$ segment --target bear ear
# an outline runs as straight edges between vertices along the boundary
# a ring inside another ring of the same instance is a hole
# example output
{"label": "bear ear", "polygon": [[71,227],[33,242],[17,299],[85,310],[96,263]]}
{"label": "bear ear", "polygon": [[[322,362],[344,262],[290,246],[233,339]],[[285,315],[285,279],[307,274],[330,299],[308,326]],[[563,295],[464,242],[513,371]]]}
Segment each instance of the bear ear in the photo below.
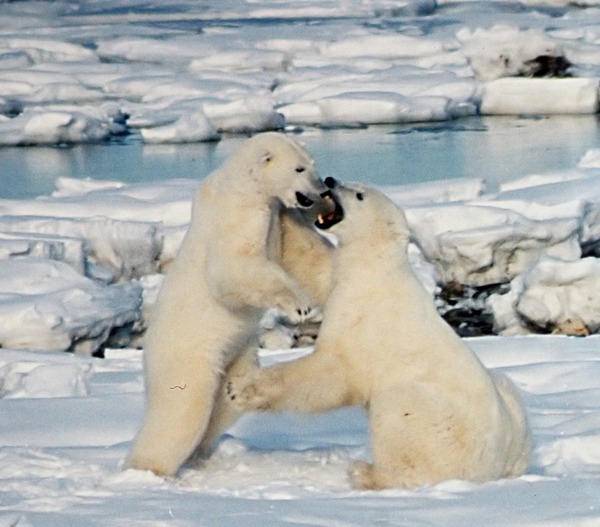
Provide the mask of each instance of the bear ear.
{"label": "bear ear", "polygon": [[266,164],[272,160],[273,156],[272,152],[266,151],[262,154],[261,159],[262,164]]}

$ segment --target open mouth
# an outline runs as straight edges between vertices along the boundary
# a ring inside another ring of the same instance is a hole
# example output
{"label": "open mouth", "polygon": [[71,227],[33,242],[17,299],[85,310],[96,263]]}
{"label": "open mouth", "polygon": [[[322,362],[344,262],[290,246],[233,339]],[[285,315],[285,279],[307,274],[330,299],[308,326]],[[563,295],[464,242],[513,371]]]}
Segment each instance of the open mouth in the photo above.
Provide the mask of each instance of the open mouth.
{"label": "open mouth", "polygon": [[329,190],[321,194],[321,195],[330,210],[326,212],[319,213],[315,222],[315,226],[319,229],[326,230],[338,223],[344,218],[344,212],[341,206],[334,197],[331,191]]}

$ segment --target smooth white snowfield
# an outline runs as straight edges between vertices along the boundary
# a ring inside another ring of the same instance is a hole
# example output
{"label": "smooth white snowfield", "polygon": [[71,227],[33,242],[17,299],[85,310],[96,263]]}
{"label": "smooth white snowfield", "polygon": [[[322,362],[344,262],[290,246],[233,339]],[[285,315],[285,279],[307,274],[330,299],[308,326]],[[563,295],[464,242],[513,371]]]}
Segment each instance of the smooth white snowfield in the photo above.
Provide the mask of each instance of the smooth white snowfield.
{"label": "smooth white snowfield", "polygon": [[[487,366],[505,372],[519,385],[533,432],[534,452],[532,465],[523,477],[477,485],[453,480],[415,491],[393,490],[378,492],[352,492],[345,473],[350,460],[368,456],[368,438],[365,417],[360,409],[351,408],[312,417],[257,414],[246,415],[230,432],[213,457],[201,468],[184,470],[179,479],[163,479],[148,473],[120,468],[142,414],[143,394],[140,350],[109,350],[106,359],[83,358],[66,354],[3,350],[0,354],[0,376],[6,389],[0,402],[0,525],[5,526],[199,526],[281,526],[304,525],[337,526],[393,525],[502,526],[564,525],[589,527],[597,524],[600,511],[600,337],[529,336],[476,338],[466,340]],[[265,363],[292,358],[297,352],[283,350],[264,357]]]}

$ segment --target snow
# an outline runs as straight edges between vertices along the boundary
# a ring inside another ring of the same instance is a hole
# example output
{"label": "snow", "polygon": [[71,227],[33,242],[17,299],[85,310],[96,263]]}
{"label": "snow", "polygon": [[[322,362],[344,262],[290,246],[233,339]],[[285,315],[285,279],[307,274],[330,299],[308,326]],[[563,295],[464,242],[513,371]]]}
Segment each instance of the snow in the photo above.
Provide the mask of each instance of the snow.
{"label": "snow", "polygon": [[[374,124],[448,120],[467,115],[562,113],[594,114],[598,109],[599,52],[596,9],[567,8],[568,3],[557,0],[558,10],[525,9],[517,13],[494,2],[455,3],[426,0],[319,2],[288,0],[268,4],[248,1],[204,2],[201,8],[188,0],[168,7],[122,0],[103,5],[61,2],[35,10],[31,1],[4,7],[0,17],[0,110],[7,117],[0,119],[0,145],[95,143],[109,141],[130,133],[146,143],[172,143],[214,141],[225,134],[253,132],[295,126],[361,126]],[[569,78],[529,78],[552,75]],[[269,31],[261,29],[270,22]]]}
{"label": "snow", "polygon": [[477,28],[474,32],[466,28],[457,33],[457,38],[463,45],[463,51],[477,78],[489,81],[504,77],[525,76],[529,77],[535,75],[536,59],[541,56],[559,57],[564,55],[560,45],[539,30],[522,30],[507,26],[495,26],[489,29]]}
{"label": "snow", "polygon": [[142,301],[141,287],[134,283],[107,286],[85,277],[64,262],[29,257],[18,258],[0,262],[0,311],[3,323],[0,332],[0,345],[4,348],[44,349],[58,351],[72,350],[81,353],[94,353],[109,337],[111,330],[133,324],[139,320]]}
{"label": "snow", "polygon": [[[214,456],[200,467],[186,467],[178,479],[166,479],[120,468],[141,418],[143,402],[142,350],[106,347],[114,344],[135,345],[162,281],[160,271],[174,255],[189,220],[191,196],[198,181],[174,180],[135,184],[61,178],[53,195],[33,200],[3,200],[0,204],[3,235],[0,290],[3,348],[0,354],[0,504],[0,522],[7,525],[60,525],[68,518],[72,525],[196,525],[199,521],[214,525],[229,525],[243,517],[246,525],[318,524],[322,525],[433,524],[443,515],[446,525],[525,525],[544,524],[593,525],[597,521],[600,448],[600,371],[600,336],[574,337],[542,335],[487,337],[466,340],[489,368],[506,372],[519,386],[532,428],[535,448],[531,467],[523,477],[478,485],[454,481],[415,491],[356,492],[349,487],[345,471],[352,460],[369,456],[367,422],[361,409],[349,408],[316,416],[248,414],[229,430]],[[588,244],[596,225],[588,213],[598,201],[593,159],[597,154],[590,150],[575,171],[526,176],[495,193],[486,193],[481,180],[471,180],[379,187],[405,208],[422,252],[411,243],[411,263],[431,292],[446,280],[474,276],[490,278],[489,269],[511,270],[500,279],[510,284],[509,292],[489,298],[498,331],[509,334],[553,331],[582,335],[599,331],[598,264],[595,257],[580,258],[585,222]],[[262,350],[262,365],[293,359],[312,349]],[[491,255],[486,272],[472,270],[481,251]],[[562,192],[566,183],[582,183],[571,193]],[[105,359],[89,357],[96,349],[104,349]],[[76,356],[50,350],[78,350]]]}
{"label": "snow", "polygon": [[504,78],[487,83],[484,88],[480,112],[485,115],[503,115],[520,114],[524,115],[555,114],[565,113],[570,114],[595,114],[599,109],[597,80],[583,79],[538,79]]}
{"label": "snow", "polygon": [[[379,187],[405,209],[412,231],[411,264],[432,295],[453,284],[493,290],[485,305],[500,336],[466,339],[487,367],[507,373],[520,388],[533,431],[534,455],[529,471],[520,478],[477,485],[454,481],[415,491],[354,492],[345,473],[351,460],[370,456],[364,411],[352,407],[316,416],[249,414],[230,429],[213,458],[171,480],[120,468],[143,414],[143,350],[137,349],[166,269],[175,256],[190,219],[191,198],[199,181],[185,178],[139,183],[58,178],[54,193],[31,200],[0,199],[0,526],[74,525],[400,525],[474,525],[597,525],[600,512],[600,309],[600,267],[600,150],[591,147],[576,165],[562,171],[552,167],[487,189],[484,177]],[[13,146],[135,141],[154,144],[215,141],[274,128],[310,133],[309,127],[351,127],[454,119],[474,115],[597,114],[600,71],[600,13],[597,2],[456,2],[452,0],[240,1],[159,3],[117,0],[110,2],[12,2],[0,4],[0,145]],[[264,334],[263,365],[310,354],[311,348],[290,349],[290,335],[276,326]],[[550,65],[559,77],[531,78]],[[38,163],[52,163],[47,151]]]}
{"label": "snow", "polygon": [[[598,480],[600,476],[599,337],[581,339],[552,336],[471,339],[467,341],[488,367],[504,371],[520,385],[535,441],[532,465],[524,477],[479,485],[453,481],[415,491],[360,492],[351,490],[345,472],[352,459],[368,456],[368,433],[364,413],[353,407],[313,417],[249,414],[231,429],[214,456],[199,469],[185,468],[178,479],[163,479],[144,472],[119,470],[141,415],[143,394],[141,351],[109,350],[104,360],[44,352],[6,351],[0,356],[0,378],[12,378],[8,393],[0,402],[2,453],[0,457],[0,519],[3,525],[119,525],[231,525],[242,520],[245,525],[371,525],[432,525],[443,517],[445,525],[595,525],[598,515]],[[281,351],[274,360],[284,360],[289,352]]]}
{"label": "snow", "polygon": [[519,334],[530,332],[526,329],[529,324],[540,331],[549,330],[585,335],[589,333],[597,333],[600,326],[600,306],[593,292],[600,280],[600,260],[590,257],[571,262],[545,256],[540,258],[512,281],[509,295],[493,295],[489,300],[496,320],[497,330],[505,334]]}

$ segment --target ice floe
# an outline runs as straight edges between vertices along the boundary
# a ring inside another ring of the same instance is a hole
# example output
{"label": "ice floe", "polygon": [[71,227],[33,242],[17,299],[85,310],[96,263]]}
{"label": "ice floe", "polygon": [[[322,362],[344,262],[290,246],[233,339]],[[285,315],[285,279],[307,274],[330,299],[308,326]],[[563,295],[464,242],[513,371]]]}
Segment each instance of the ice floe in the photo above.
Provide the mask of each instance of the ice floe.
{"label": "ice floe", "polygon": [[19,258],[0,262],[0,310],[2,322],[0,330],[0,344],[3,348],[26,349],[43,349],[57,351],[73,351],[84,354],[92,354],[108,341],[113,332],[125,327],[129,334],[134,330],[135,323],[140,321],[140,310],[142,302],[142,287],[134,283],[119,285],[106,285],[85,277],[64,262],[32,258]]}
{"label": "ice floe", "polygon": [[[213,141],[224,134],[279,129],[289,126],[363,126],[373,124],[447,120],[474,114],[516,114],[595,113],[598,109],[598,86],[600,58],[595,11],[590,8],[587,19],[579,10],[547,11],[530,7],[517,14],[493,5],[464,8],[461,3],[409,0],[399,3],[380,0],[312,4],[282,1],[272,6],[253,2],[207,3],[201,8],[189,2],[156,10],[127,3],[127,19],[112,4],[103,6],[57,4],[54,9],[31,10],[28,3],[14,4],[0,14],[0,113],[0,145],[66,144],[110,141],[127,132],[150,144]],[[111,114],[101,110],[108,104],[117,110]],[[269,31],[259,30],[269,23]]]}
{"label": "ice floe", "polygon": [[[497,193],[487,193],[480,179],[379,187],[406,210],[415,245],[411,247],[411,262],[430,292],[437,296],[439,289],[461,287],[485,288],[503,286],[485,306],[484,298],[477,301],[476,311],[489,310],[496,332],[507,333],[562,331],[569,333],[598,332],[600,328],[592,305],[599,300],[592,287],[597,279],[593,258],[600,250],[600,178],[594,165],[595,153],[590,150],[575,169],[560,173],[533,175],[502,185]],[[33,200],[0,200],[0,265],[22,277],[36,257],[51,266],[61,264],[94,286],[88,296],[89,310],[102,306],[118,291],[128,294],[126,317],[120,313],[102,317],[105,322],[101,328],[74,329],[77,323],[63,325],[62,298],[37,293],[32,305],[45,304],[44,310],[36,309],[36,323],[49,328],[32,336],[24,310],[5,300],[5,313],[15,313],[4,338],[13,347],[37,347],[41,349],[74,349],[93,352],[110,342],[109,334],[116,332],[123,343],[135,342],[147,321],[161,277],[178,250],[190,218],[191,200],[198,182],[184,179],[134,184],[89,181],[60,178],[55,193]],[[291,345],[293,333],[278,329],[264,340]],[[534,317],[530,307],[545,304],[562,307],[542,310]],[[463,308],[473,302],[464,297]],[[449,306],[440,306],[443,313]]]}

